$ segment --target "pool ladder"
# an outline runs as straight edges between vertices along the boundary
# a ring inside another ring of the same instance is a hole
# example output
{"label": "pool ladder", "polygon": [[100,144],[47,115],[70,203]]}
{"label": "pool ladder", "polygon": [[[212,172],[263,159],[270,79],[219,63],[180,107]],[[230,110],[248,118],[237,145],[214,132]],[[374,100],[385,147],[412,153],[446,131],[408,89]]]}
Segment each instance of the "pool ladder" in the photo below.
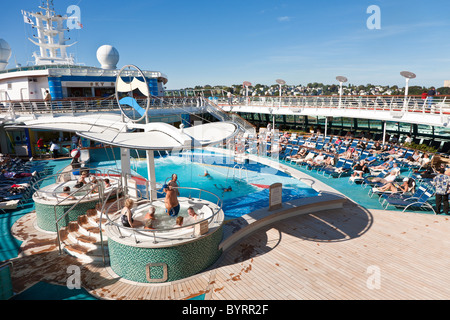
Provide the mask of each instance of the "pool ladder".
{"label": "pool ladder", "polygon": [[[245,179],[248,183],[249,178],[248,176],[248,172],[244,167],[243,165],[237,164],[232,168],[233,172],[233,180],[236,180],[236,170],[238,170],[239,174],[239,179],[241,180],[243,179],[242,174],[244,170],[245,172]],[[228,169],[227,176],[227,181],[229,177],[229,173],[230,169]]]}

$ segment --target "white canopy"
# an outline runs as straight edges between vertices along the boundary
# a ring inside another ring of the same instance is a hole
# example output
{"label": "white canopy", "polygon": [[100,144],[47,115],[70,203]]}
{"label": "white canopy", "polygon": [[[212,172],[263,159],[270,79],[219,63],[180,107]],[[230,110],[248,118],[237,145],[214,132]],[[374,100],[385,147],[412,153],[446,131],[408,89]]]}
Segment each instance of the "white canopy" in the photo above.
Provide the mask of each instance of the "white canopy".
{"label": "white canopy", "polygon": [[116,118],[84,116],[77,117],[69,116],[62,116],[53,118],[47,117],[35,120],[25,120],[23,125],[7,126],[11,129],[21,127],[32,129],[49,130],[73,132],[82,137],[109,145],[130,149],[147,150],[161,150],[184,149],[198,148],[217,143],[228,139],[232,137],[238,132],[238,128],[236,124],[229,122],[216,122],[205,124],[183,129],[178,129],[169,124],[163,123],[152,123],[144,124],[124,123]]}

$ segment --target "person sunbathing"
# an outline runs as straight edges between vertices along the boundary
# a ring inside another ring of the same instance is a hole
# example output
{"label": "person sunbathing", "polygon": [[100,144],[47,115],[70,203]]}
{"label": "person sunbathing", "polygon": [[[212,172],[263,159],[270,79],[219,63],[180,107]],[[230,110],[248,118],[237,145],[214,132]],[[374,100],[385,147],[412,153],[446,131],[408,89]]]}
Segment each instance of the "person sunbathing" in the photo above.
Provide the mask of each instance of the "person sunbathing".
{"label": "person sunbathing", "polygon": [[335,161],[335,160],[333,156],[328,156],[325,160],[323,164],[324,164],[324,168],[329,169],[334,167]]}
{"label": "person sunbathing", "polygon": [[307,153],[307,149],[305,148],[300,149],[298,152],[296,152],[298,153],[289,157],[291,159],[300,159],[305,157]]}
{"label": "person sunbathing", "polygon": [[410,178],[404,178],[402,184],[400,185],[394,182],[390,182],[378,188],[373,188],[373,192],[381,192],[379,193],[390,192],[395,193],[400,192],[404,194],[411,191],[414,187],[415,183],[414,184],[414,179]]}
{"label": "person sunbathing", "polygon": [[311,166],[318,166],[322,165],[325,160],[325,157],[321,151],[318,155],[311,160],[307,161],[307,165],[308,164]]}
{"label": "person sunbathing", "polygon": [[371,167],[371,170],[385,170],[390,169],[393,165],[395,161],[394,162],[394,157],[390,156],[387,161],[378,166]]}
{"label": "person sunbathing", "polygon": [[364,173],[366,168],[365,162],[366,161],[362,160],[358,162],[353,166],[353,172],[351,176],[352,181],[353,180],[356,178],[362,179],[362,177]]}
{"label": "person sunbathing", "polygon": [[305,156],[307,157],[296,159],[295,161],[296,163],[300,163],[307,162],[311,160],[315,157],[315,154],[312,152],[309,153]]}
{"label": "person sunbathing", "polygon": [[397,175],[396,171],[392,171],[383,178],[379,177],[376,177],[369,179],[369,181],[374,182],[379,182],[385,185],[389,183],[394,182],[397,177]]}

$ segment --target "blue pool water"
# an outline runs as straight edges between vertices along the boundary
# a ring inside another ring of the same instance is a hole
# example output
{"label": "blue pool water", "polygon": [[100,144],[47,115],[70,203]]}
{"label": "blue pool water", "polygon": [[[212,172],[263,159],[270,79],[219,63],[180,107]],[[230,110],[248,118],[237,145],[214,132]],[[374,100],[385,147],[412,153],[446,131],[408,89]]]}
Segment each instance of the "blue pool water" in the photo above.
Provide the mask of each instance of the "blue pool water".
{"label": "blue pool water", "polygon": [[[160,157],[155,159],[155,167],[156,181],[161,186],[170,180],[173,173],[177,174],[180,187],[196,188],[209,191],[222,199],[223,203],[223,209],[227,218],[235,218],[269,206],[269,193],[268,186],[277,183],[283,183],[283,201],[287,201],[307,197],[316,196],[317,192],[302,182],[284,173],[257,163],[237,165],[231,159],[218,154],[203,151],[190,154]],[[148,176],[146,159],[135,160],[131,162],[132,171],[146,179]],[[114,168],[121,164],[111,161],[105,161],[94,164],[99,167],[110,167]],[[190,196],[195,197],[199,196],[198,192],[186,190],[181,190],[181,196],[186,197]],[[202,193],[201,198],[217,203],[217,198],[207,193]],[[232,192],[224,192],[223,188],[232,187]],[[204,177],[205,171],[209,173],[208,177]]]}

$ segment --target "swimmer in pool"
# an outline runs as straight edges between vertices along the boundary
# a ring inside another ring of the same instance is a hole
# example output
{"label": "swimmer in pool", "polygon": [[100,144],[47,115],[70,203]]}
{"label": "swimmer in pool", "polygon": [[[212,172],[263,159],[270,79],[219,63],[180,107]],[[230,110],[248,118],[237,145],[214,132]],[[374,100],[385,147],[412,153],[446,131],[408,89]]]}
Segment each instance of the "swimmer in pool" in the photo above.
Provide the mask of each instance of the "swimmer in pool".
{"label": "swimmer in pool", "polygon": [[211,176],[207,170],[206,169],[203,175],[198,175],[204,177],[211,178]]}
{"label": "swimmer in pool", "polygon": [[229,188],[222,187],[224,186],[218,187],[215,183],[214,185],[215,187],[223,191],[224,192],[229,192],[233,191],[231,186],[227,187]]}
{"label": "swimmer in pool", "polygon": [[166,212],[169,216],[174,217],[178,216],[180,209],[180,205],[177,198],[177,189],[175,189],[171,186],[169,185],[165,185],[164,184],[163,189],[166,194],[165,200]]}

